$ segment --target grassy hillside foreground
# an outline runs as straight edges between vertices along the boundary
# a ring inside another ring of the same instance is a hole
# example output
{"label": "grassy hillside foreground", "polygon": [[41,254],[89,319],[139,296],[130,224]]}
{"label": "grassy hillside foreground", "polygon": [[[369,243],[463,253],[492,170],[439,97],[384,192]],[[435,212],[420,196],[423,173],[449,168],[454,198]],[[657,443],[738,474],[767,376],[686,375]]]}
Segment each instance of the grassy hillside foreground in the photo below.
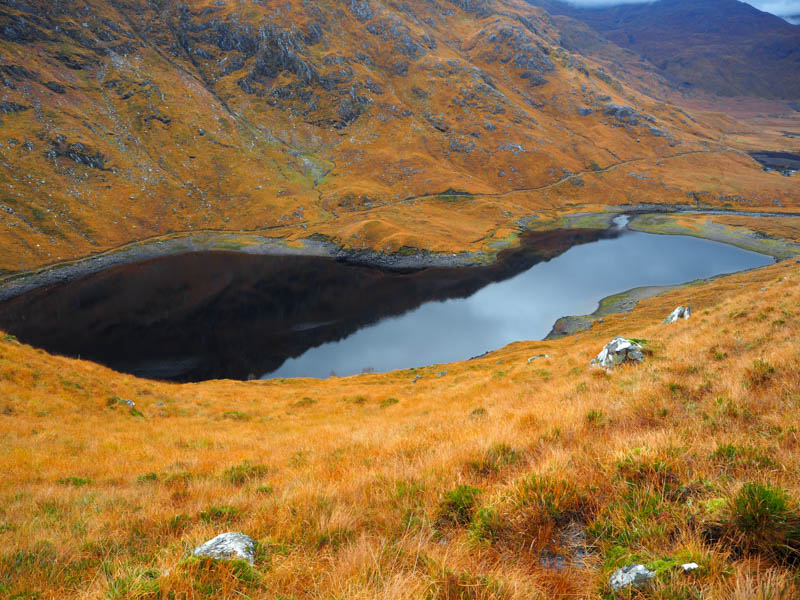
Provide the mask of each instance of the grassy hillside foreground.
{"label": "grassy hillside foreground", "polygon": [[[168,385],[117,374],[90,363],[55,357],[0,336],[0,596],[14,598],[613,598],[606,580],[617,566],[642,561],[659,571],[655,584],[637,598],[791,599],[800,596],[797,565],[800,554],[800,410],[800,266],[794,260],[643,301],[632,314],[611,316],[587,333],[553,342],[519,342],[478,361],[342,379]],[[224,531],[243,531],[260,542],[255,566],[190,559],[191,548]],[[608,372],[588,367],[590,359],[617,333],[646,341],[647,361]],[[695,310],[691,320],[668,326],[659,323],[673,307],[689,301]],[[679,565],[692,560],[702,568],[684,575]]]}

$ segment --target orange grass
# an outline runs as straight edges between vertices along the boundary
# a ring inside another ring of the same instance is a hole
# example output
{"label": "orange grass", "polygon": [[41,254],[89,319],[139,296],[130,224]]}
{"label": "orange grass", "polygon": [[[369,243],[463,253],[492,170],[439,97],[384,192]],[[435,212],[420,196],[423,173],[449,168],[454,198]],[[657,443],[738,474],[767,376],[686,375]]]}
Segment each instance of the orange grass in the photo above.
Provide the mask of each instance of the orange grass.
{"label": "orange grass", "polygon": [[[632,314],[610,316],[586,333],[553,342],[519,342],[477,361],[347,378],[172,385],[136,379],[86,362],[55,357],[5,338],[0,344],[0,595],[21,598],[611,598],[606,582],[614,567],[637,561],[659,566],[659,577],[645,598],[796,598],[800,592],[792,564],[714,540],[707,532],[722,507],[749,481],[779,486],[799,500],[800,398],[800,269],[794,261],[787,262],[643,301]],[[229,529],[245,532],[260,542],[255,567],[188,560],[191,548]],[[646,340],[647,362],[607,372],[587,365],[606,341],[619,334]],[[467,520],[447,518],[454,504],[442,500],[460,485],[475,489],[473,501],[459,496]],[[659,323],[674,306],[689,301],[694,309],[692,320],[665,327]],[[683,560],[701,563],[701,571],[684,576],[675,565]],[[133,399],[137,413],[112,398]],[[527,363],[529,356],[544,353],[551,357]]]}

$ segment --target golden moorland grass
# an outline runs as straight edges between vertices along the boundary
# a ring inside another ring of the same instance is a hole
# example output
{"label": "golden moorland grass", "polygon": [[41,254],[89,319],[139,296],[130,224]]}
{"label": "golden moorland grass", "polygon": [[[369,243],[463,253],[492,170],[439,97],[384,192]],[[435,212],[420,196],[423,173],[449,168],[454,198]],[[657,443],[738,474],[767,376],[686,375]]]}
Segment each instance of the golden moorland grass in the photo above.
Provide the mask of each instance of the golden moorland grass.
{"label": "golden moorland grass", "polygon": [[[789,599],[798,597],[800,400],[800,266],[793,260],[642,301],[633,313],[608,317],[588,332],[556,341],[515,343],[480,360],[347,378],[165,384],[118,374],[91,363],[51,356],[6,337],[0,345],[0,596],[19,598],[413,598],[451,599],[612,598],[607,579],[617,566],[640,561],[658,570],[656,582],[641,598]],[[191,560],[191,548],[223,531],[243,531],[260,543],[255,565]],[[619,334],[643,340],[646,362],[605,372],[588,366],[604,343]],[[692,319],[665,327],[660,321],[677,305],[689,302],[695,311]],[[694,561],[702,568],[683,575],[679,564]]]}

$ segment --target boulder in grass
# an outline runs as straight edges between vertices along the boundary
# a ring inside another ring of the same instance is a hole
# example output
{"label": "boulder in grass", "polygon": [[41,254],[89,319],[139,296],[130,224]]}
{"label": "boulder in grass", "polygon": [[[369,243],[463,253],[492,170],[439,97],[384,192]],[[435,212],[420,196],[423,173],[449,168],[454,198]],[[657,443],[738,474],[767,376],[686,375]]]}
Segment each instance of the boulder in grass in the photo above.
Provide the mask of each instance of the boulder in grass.
{"label": "boulder in grass", "polygon": [[688,306],[684,307],[679,305],[663,322],[663,324],[671,324],[676,322],[681,319],[688,320],[691,315],[691,308]]}
{"label": "boulder in grass", "polygon": [[254,540],[245,534],[237,532],[229,532],[217,536],[194,549],[193,556],[206,557],[221,560],[244,560],[252,565],[255,559],[256,545]]}
{"label": "boulder in grass", "polygon": [[641,345],[631,340],[621,337],[617,337],[607,344],[600,353],[597,358],[591,361],[591,365],[607,368],[612,368],[624,362],[643,362],[644,356]]}
{"label": "boulder in grass", "polygon": [[619,569],[613,573],[609,580],[609,584],[614,591],[617,591],[626,588],[640,589],[649,585],[655,576],[655,572],[640,564],[632,564]]}

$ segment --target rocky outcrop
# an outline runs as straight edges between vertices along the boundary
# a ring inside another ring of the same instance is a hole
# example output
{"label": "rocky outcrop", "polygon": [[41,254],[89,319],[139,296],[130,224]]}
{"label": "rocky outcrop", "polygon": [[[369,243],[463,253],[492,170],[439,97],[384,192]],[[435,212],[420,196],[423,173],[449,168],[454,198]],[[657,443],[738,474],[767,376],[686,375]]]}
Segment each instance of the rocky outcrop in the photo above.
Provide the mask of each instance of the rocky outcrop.
{"label": "rocky outcrop", "polygon": [[255,558],[255,551],[256,545],[254,540],[247,535],[237,532],[229,532],[217,536],[194,549],[193,556],[206,557],[221,560],[244,560],[253,565]]}
{"label": "rocky outcrop", "polygon": [[643,121],[650,123],[654,122],[654,119],[648,115],[645,115],[626,105],[609,104],[604,107],[603,112],[604,116],[612,116],[620,123],[632,126],[637,126]]}
{"label": "rocky outcrop", "polygon": [[488,7],[488,0],[450,0],[451,3],[468,12],[474,13],[480,16],[484,16],[490,14]]}
{"label": "rocky outcrop", "polygon": [[534,87],[546,83],[545,75],[552,72],[556,67],[549,57],[550,48],[521,27],[505,25],[497,28],[493,31],[487,30],[482,31],[478,39],[477,47],[481,49],[480,57],[489,64],[499,62],[503,64],[510,64],[520,71],[520,77]]}
{"label": "rocky outcrop", "polygon": [[680,306],[673,310],[670,314],[663,322],[663,324],[671,324],[676,322],[681,319],[688,320],[691,315],[691,308],[688,306]]}
{"label": "rocky outcrop", "polygon": [[103,154],[98,151],[93,151],[80,142],[73,144],[67,142],[66,138],[62,135],[58,135],[55,140],[51,141],[51,148],[46,153],[48,158],[55,160],[60,157],[66,158],[78,164],[84,165],[90,168],[101,170],[105,170],[105,164],[106,160]]}
{"label": "rocky outcrop", "polygon": [[644,358],[641,345],[629,339],[621,337],[617,337],[607,344],[600,353],[597,358],[591,361],[592,365],[604,368],[612,368],[625,362],[642,362]]}
{"label": "rocky outcrop", "polygon": [[609,580],[609,584],[613,591],[618,591],[627,588],[631,588],[640,589],[648,586],[655,576],[655,572],[640,564],[633,564],[619,569],[612,574]]}
{"label": "rocky outcrop", "polygon": [[0,113],[6,114],[10,114],[19,112],[23,112],[29,110],[29,107],[13,102],[6,101],[2,101],[0,104]]}

